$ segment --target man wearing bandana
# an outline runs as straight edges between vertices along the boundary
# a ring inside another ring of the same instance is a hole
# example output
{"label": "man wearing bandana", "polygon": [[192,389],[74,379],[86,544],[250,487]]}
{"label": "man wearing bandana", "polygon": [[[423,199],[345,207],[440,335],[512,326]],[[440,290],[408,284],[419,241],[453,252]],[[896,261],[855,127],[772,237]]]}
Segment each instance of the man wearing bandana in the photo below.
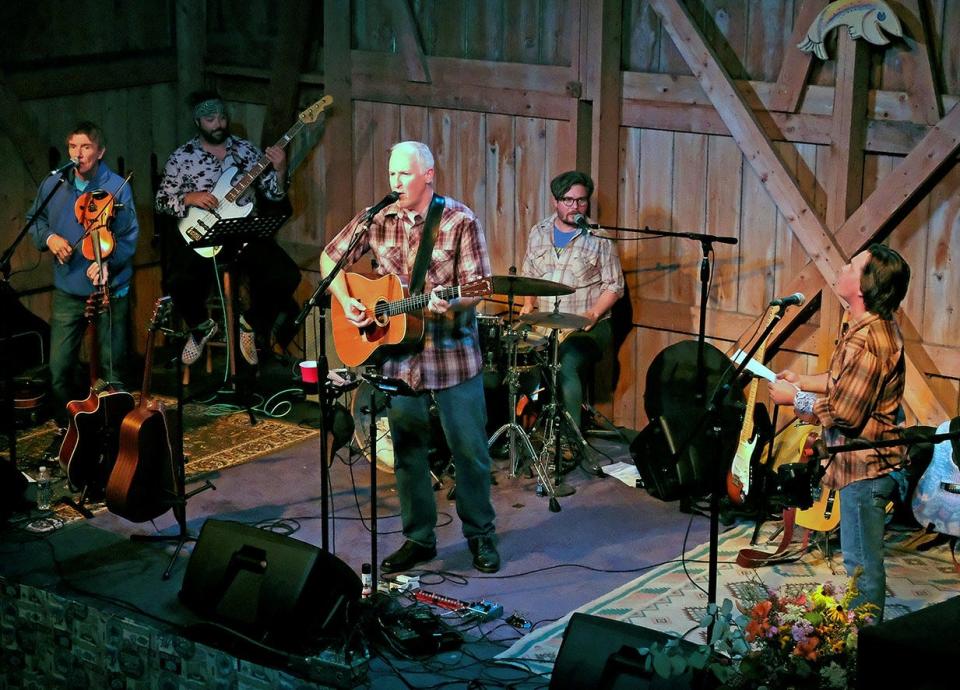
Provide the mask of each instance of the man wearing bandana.
{"label": "man wearing bandana", "polygon": [[[220,177],[229,167],[237,166],[239,176],[251,169],[264,154],[273,166],[258,177],[254,185],[266,200],[279,201],[285,197],[288,184],[286,155],[283,148],[272,146],[262,152],[250,142],[228,134],[229,120],[224,103],[216,92],[203,91],[191,94],[189,101],[198,134],[173,152],[167,161],[155,201],[157,210],[180,219],[188,214],[190,207],[208,210],[216,209],[220,201],[211,192]],[[234,269],[241,269],[249,278],[250,306],[240,317],[240,352],[250,366],[258,363],[255,333],[267,344],[280,315],[286,316],[289,324],[298,307],[291,296],[300,282],[300,272],[295,263],[273,239],[252,241],[244,247],[234,259]],[[188,365],[199,359],[205,344],[217,330],[217,326],[208,316],[206,302],[212,283],[216,278],[215,262],[198,254],[186,245],[179,233],[175,233],[169,263],[167,286],[175,305],[191,331],[180,358]],[[277,342],[284,348],[294,333],[277,329]]]}

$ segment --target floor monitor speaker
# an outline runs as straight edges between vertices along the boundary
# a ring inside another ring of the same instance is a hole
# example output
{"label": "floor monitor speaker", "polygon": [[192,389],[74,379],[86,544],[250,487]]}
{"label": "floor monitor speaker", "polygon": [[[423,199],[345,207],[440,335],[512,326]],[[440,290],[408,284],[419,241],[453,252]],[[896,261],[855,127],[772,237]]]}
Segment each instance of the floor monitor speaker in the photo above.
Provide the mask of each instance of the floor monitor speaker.
{"label": "floor monitor speaker", "polygon": [[182,602],[198,615],[231,628],[260,641],[282,647],[289,642],[296,643],[339,635],[347,624],[350,610],[360,598],[361,584],[358,575],[337,557],[299,540],[232,521],[210,519],[205,522],[188,564],[179,596]]}

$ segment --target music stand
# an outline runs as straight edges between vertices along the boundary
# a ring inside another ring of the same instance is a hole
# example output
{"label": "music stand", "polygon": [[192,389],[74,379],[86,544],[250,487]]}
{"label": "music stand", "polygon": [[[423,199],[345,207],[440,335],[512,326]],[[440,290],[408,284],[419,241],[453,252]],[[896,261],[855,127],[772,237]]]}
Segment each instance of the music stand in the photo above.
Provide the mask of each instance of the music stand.
{"label": "music stand", "polygon": [[[233,258],[251,241],[272,238],[278,230],[289,218],[290,213],[276,215],[250,216],[235,218],[225,218],[216,222],[204,236],[187,244],[189,248],[194,249],[206,247],[226,246],[232,250]],[[238,297],[234,288],[229,264],[224,267],[223,280],[228,346],[228,356],[231,385],[241,398],[245,398],[237,388],[236,370],[237,352],[236,304]],[[247,407],[252,425],[257,422]]]}

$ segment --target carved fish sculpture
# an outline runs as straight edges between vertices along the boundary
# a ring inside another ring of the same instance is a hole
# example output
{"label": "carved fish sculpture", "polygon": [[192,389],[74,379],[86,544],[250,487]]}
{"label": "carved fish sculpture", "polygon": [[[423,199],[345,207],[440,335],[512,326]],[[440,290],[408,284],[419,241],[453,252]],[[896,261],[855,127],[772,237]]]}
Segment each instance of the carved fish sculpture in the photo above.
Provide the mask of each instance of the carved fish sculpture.
{"label": "carved fish sculpture", "polygon": [[883,31],[900,38],[903,34],[899,19],[887,3],[880,0],[838,0],[826,6],[815,18],[807,32],[805,40],[797,46],[802,50],[813,53],[822,60],[828,59],[823,40],[831,30],[839,26],[846,26],[852,39],[864,38],[869,42],[876,45],[884,45],[890,42]]}

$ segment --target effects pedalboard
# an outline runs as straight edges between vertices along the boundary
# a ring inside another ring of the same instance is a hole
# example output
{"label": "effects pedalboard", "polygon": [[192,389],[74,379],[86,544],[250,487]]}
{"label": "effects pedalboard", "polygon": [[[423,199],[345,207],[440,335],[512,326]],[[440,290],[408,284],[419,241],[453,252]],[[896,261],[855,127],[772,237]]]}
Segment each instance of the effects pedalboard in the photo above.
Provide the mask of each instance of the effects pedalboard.
{"label": "effects pedalboard", "polygon": [[503,614],[502,605],[484,600],[477,602],[468,602],[419,589],[412,593],[413,597],[419,602],[456,612],[465,620],[472,620],[477,619],[484,622],[498,618]]}

